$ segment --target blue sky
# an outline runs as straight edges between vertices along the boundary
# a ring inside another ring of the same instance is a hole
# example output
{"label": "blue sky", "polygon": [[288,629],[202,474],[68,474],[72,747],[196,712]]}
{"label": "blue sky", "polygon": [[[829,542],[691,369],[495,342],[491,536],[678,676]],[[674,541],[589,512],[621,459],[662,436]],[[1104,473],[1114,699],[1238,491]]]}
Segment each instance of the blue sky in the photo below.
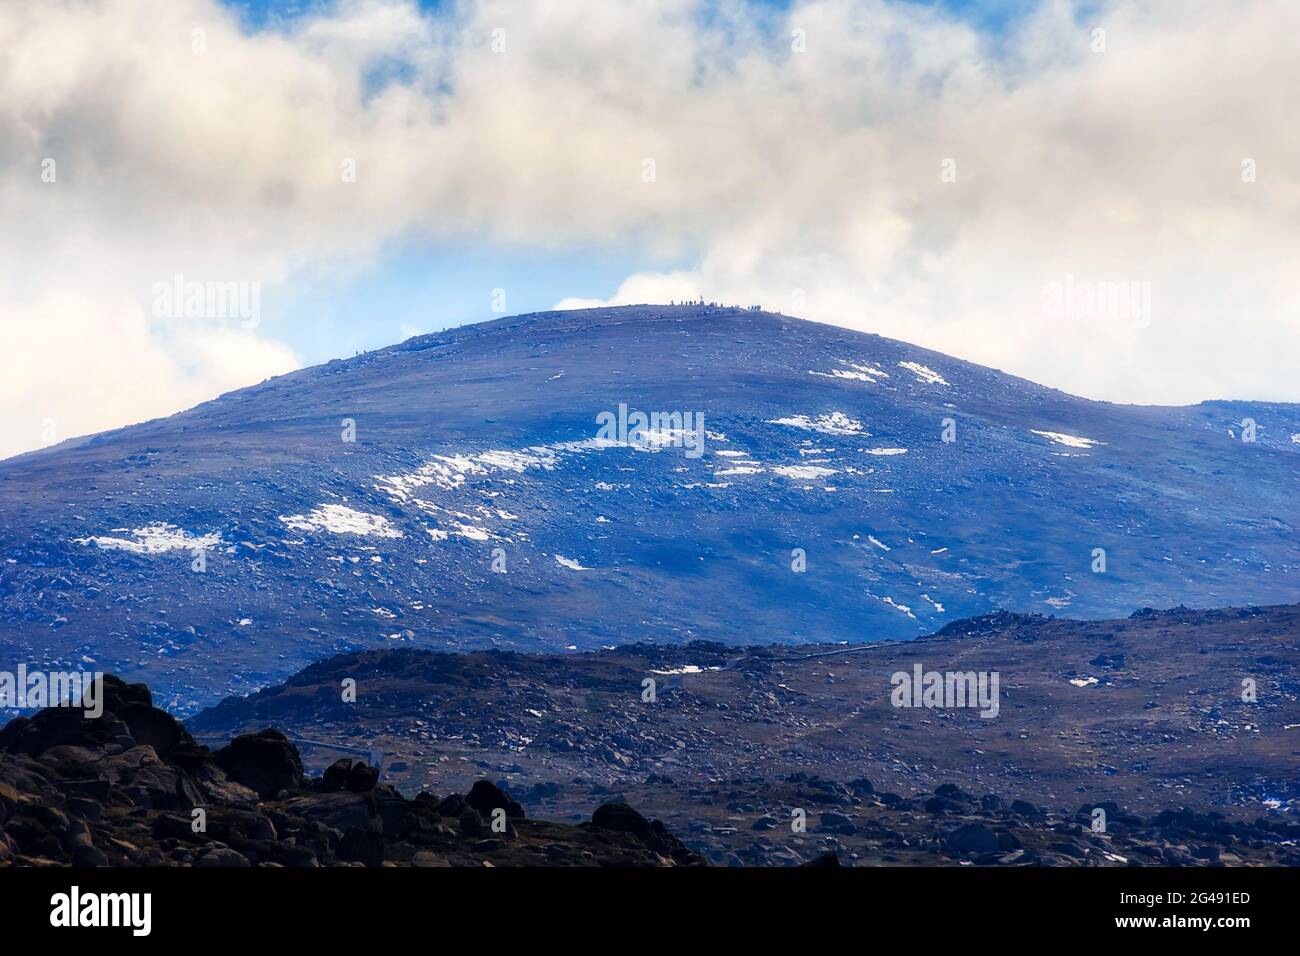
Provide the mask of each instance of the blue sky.
{"label": "blue sky", "polygon": [[[391,344],[417,330],[428,333],[452,326],[495,317],[491,309],[493,290],[506,289],[507,314],[546,310],[565,298],[606,299],[615,293],[623,279],[642,270],[686,267],[690,262],[650,259],[640,250],[590,247],[548,252],[491,245],[392,245],[377,266],[348,281],[265,290],[264,332],[289,345],[308,364]],[[936,6],[997,36],[1034,7],[1038,0],[907,0],[914,6]],[[310,11],[331,5],[331,0],[222,0],[240,13],[249,31],[273,29]],[[754,6],[785,10],[791,0],[754,0]],[[448,4],[443,0],[420,0],[419,6],[434,13]]]}
{"label": "blue sky", "polygon": [[[471,247],[445,245],[409,245],[389,250],[379,263],[356,279],[333,283],[327,280],[266,290],[263,306],[263,332],[289,344],[308,365],[392,344],[415,335],[502,316],[548,310],[566,297],[609,297],[627,275],[648,264],[644,257],[595,248],[571,250],[561,254],[488,244]],[[493,312],[495,290],[504,290],[505,313]]]}
{"label": "blue sky", "polygon": [[[1007,23],[1022,15],[1036,5],[1037,0],[909,0],[917,5],[940,7],[983,27],[996,30],[1004,28]],[[244,12],[251,24],[263,25],[269,17],[292,18],[329,0],[224,0],[226,5]],[[791,6],[791,0],[754,0],[755,5],[782,9]],[[423,8],[435,11],[447,5],[445,0],[419,0],[419,5]]]}
{"label": "blue sky", "polygon": [[[163,416],[278,373],[493,316],[493,290],[504,289],[506,314],[582,305],[706,299],[753,305],[913,343],[1089,398],[1176,405],[1220,397],[1296,400],[1300,334],[1294,273],[1300,146],[1287,122],[1300,81],[1300,5],[1266,0],[1040,0],[832,0],[784,18],[785,4],[724,1],[684,19],[685,0],[555,2],[464,0],[454,30],[400,0],[224,0],[244,15],[213,17],[219,0],[100,0],[95,4],[2,0],[0,34],[32,53],[0,70],[1,195],[18,230],[0,230],[0,384],[0,456],[64,437]],[[182,273],[188,283],[260,288],[260,321],[245,324],[219,307],[179,316],[158,305],[150,290]],[[1079,308],[1060,289],[1084,290]]]}

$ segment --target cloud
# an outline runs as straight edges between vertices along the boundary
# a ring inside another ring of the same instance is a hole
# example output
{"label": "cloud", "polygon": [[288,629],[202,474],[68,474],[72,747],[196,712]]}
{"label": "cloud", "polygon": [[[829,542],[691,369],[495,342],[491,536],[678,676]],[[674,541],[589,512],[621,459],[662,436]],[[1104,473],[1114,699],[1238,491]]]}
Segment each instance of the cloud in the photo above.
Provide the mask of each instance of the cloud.
{"label": "cloud", "polygon": [[[60,437],[163,414],[293,366],[295,357],[275,340],[275,314],[253,329],[222,316],[180,321],[155,315],[150,289],[180,273],[189,281],[257,283],[271,291],[366,270],[393,243],[414,237],[568,251],[606,243],[635,251],[647,263],[610,301],[721,298],[896,336],[1096,398],[1179,403],[1221,396],[1300,399],[1293,368],[1300,341],[1299,234],[1300,144],[1287,125],[1300,72],[1290,41],[1300,27],[1300,8],[1283,0],[1163,0],[1087,7],[1047,0],[1005,36],[993,38],[925,6],[862,0],[798,1],[785,10],[722,2],[465,2],[437,15],[391,0],[341,1],[270,31],[244,32],[230,11],[209,0],[11,0],[0,8],[0,114],[0,192],[7,228],[0,233],[0,322],[11,345],[0,359],[0,412],[7,422],[0,455],[37,445],[46,418],[56,418]],[[42,181],[45,160],[55,161],[56,182]]]}

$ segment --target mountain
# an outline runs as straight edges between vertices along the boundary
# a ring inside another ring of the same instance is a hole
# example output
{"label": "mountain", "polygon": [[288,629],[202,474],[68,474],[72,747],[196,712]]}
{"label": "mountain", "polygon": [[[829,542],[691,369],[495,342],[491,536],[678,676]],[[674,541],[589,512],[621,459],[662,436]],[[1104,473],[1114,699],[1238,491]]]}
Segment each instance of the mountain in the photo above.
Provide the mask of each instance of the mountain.
{"label": "mountain", "polygon": [[[272,379],[174,415],[0,462],[0,649],[6,659],[102,669],[149,682],[165,706],[180,713],[281,680],[316,659],[365,648],[583,650],[635,642],[824,643],[910,639],[957,619],[999,610],[1118,618],[1141,606],[1277,604],[1296,598],[1300,405],[1224,402],[1177,408],[1120,406],[1085,400],[905,343],[753,310],[692,305],[633,307],[525,315],[461,328]],[[682,414],[620,443],[620,410]],[[702,443],[689,435],[702,414]]]}

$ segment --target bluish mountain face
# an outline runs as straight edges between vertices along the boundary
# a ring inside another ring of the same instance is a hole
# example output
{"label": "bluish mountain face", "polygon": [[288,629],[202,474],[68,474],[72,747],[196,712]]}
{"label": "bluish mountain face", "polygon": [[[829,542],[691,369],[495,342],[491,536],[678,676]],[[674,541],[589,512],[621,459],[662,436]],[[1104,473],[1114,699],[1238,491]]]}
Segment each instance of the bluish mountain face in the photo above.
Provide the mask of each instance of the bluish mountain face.
{"label": "bluish mountain face", "polygon": [[[633,642],[857,642],[912,638],[954,619],[1001,609],[1111,618],[1143,606],[1269,604],[1296,601],[1300,553],[1300,406],[1234,401],[1178,408],[1118,406],[1085,400],[903,343],[761,312],[693,306],[647,306],[520,316],[443,333],[280,377],[174,416],[0,462],[1,652],[7,660],[99,668],[151,683],[163,705],[184,712],[263,685],[337,651],[369,647],[584,649]],[[677,414],[629,436],[618,427],[637,412]]]}

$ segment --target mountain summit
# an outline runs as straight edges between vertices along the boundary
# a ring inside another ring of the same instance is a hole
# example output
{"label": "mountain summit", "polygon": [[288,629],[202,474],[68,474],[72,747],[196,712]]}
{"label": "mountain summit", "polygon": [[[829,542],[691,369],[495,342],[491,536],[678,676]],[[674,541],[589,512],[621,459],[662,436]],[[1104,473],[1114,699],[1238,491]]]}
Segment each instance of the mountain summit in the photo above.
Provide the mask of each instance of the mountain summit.
{"label": "mountain summit", "polygon": [[855,642],[910,638],[994,609],[1107,618],[1145,606],[1267,604],[1296,598],[1300,405],[1216,402],[1187,407],[1132,407],[1089,401],[904,343],[764,312],[694,305],[611,308],[519,316],[453,330],[278,377],[175,415],[0,462],[1,647],[7,659],[101,669],[150,682],[166,706],[183,712],[268,683],[332,653],[370,647],[585,649],[634,642]]}

